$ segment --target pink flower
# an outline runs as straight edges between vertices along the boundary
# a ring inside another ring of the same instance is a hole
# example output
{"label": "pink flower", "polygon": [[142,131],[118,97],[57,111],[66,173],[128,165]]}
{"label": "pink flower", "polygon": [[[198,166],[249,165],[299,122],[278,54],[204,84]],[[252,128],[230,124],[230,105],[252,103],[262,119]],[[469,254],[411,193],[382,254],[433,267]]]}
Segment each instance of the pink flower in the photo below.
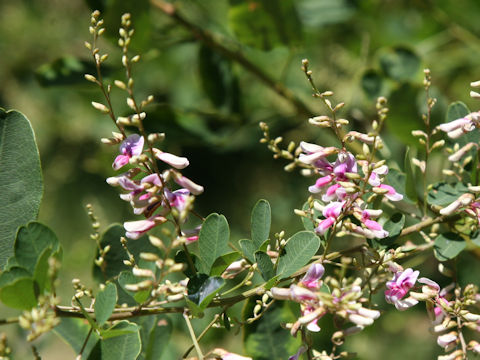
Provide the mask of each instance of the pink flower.
{"label": "pink flower", "polygon": [[379,186],[381,185],[380,176],[378,175],[386,175],[388,172],[388,168],[386,165],[382,165],[377,168],[373,169],[368,180],[368,183],[372,186]]}
{"label": "pink flower", "polygon": [[385,195],[386,198],[392,201],[399,201],[403,199],[403,195],[396,192],[396,190],[391,186],[384,184],[377,186],[382,189],[388,190],[388,191]]}
{"label": "pink flower", "polygon": [[325,270],[322,264],[318,263],[311,265],[306,273],[302,279],[301,278],[300,284],[305,286],[308,288],[318,289],[319,288],[321,283],[320,280],[323,275]]}
{"label": "pink flower", "polygon": [[330,172],[332,171],[332,166],[326,159],[327,156],[334,154],[338,151],[335,147],[324,147],[314,144],[301,141],[300,146],[305,154],[300,154],[298,160],[304,163],[315,166],[316,168]]}
{"label": "pink flower", "polygon": [[388,290],[385,291],[385,297],[387,302],[394,305],[399,310],[404,310],[412,306],[416,305],[418,301],[410,297],[404,300],[402,300],[408,292],[414,285],[416,281],[420,271],[414,271],[410,268],[406,269],[406,270],[397,272],[394,274],[394,278],[386,284]]}
{"label": "pink flower", "polygon": [[115,159],[112,165],[113,169],[117,170],[124,166],[124,165],[128,164],[131,157],[140,155],[143,151],[144,142],[144,138],[137,134],[132,134],[125,139],[120,146],[120,154]]}
{"label": "pink flower", "polygon": [[312,193],[318,193],[322,192],[323,188],[327,185],[332,181],[334,177],[331,175],[326,175],[328,176],[321,177],[316,180],[315,184],[309,187],[309,191]]}
{"label": "pink flower", "polygon": [[131,239],[137,239],[154,227],[159,224],[161,224],[167,221],[167,219],[163,217],[159,216],[154,216],[144,220],[132,221],[124,223],[124,227],[126,231],[126,236]]}
{"label": "pink flower", "polygon": [[332,226],[336,221],[340,214],[344,205],[345,205],[345,201],[340,202],[336,201],[332,202],[325,207],[323,211],[323,215],[327,218],[320,222],[315,231],[320,234],[324,234],[326,230]]}
{"label": "pink flower", "polygon": [[186,189],[180,189],[172,192],[166,188],[165,193],[165,194],[169,202],[171,207],[173,207],[177,208],[180,212],[184,210],[185,208],[187,199],[190,194],[190,192]]}
{"label": "pink flower", "polygon": [[374,237],[379,238],[384,238],[388,236],[389,235],[388,231],[384,230],[382,226],[377,222],[373,220],[371,220],[371,215],[375,214],[375,211],[369,210],[363,210],[362,213],[362,218],[361,220],[364,225],[373,233]]}

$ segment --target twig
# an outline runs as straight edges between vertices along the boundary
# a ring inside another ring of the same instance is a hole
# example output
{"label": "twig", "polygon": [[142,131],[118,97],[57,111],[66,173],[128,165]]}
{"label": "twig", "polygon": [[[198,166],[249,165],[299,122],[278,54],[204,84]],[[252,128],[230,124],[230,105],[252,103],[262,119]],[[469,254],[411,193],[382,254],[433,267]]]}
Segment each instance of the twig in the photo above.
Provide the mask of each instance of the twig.
{"label": "twig", "polygon": [[[217,321],[220,317],[221,312],[220,314],[216,314],[213,319],[202,332],[197,338],[197,341],[200,341],[206,334],[209,330]],[[182,358],[185,359],[194,348],[196,346],[192,345],[187,349]]]}
{"label": "twig", "polygon": [[151,0],[152,5],[156,7],[169,17],[192,33],[194,37],[201,41],[207,46],[218,52],[241,65],[244,69],[250,72],[279,95],[291,103],[296,109],[298,114],[305,117],[309,117],[313,116],[313,112],[309,109],[307,105],[297,98],[294,93],[280,82],[276,81],[266,73],[259,67],[246,58],[241,52],[232,50],[225,46],[215,39],[214,35],[206,30],[199,27],[191,22],[178,12],[174,5],[161,0]]}
{"label": "twig", "polygon": [[90,327],[90,329],[84,341],[77,357],[77,358],[81,359],[83,353],[85,349],[91,335],[93,331],[93,327]]}
{"label": "twig", "polygon": [[204,358],[203,354],[199,345],[192,326],[189,318],[188,313],[184,312],[183,315],[184,318],[188,328],[192,341],[197,353],[198,357],[199,360],[203,360]]}

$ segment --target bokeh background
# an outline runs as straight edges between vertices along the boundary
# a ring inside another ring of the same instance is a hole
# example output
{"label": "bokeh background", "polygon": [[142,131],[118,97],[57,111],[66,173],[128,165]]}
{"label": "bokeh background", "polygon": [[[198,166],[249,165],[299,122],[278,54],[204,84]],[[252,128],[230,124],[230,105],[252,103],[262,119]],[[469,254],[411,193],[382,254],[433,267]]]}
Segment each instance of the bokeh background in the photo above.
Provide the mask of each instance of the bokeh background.
{"label": "bokeh background", "polygon": [[[223,213],[230,222],[233,240],[249,235],[250,210],[259,198],[267,199],[272,205],[273,231],[285,230],[290,234],[302,227],[292,209],[300,208],[308,195],[306,188],[313,181],[283,170],[284,161],[274,160],[265,145],[260,144],[259,121],[268,122],[273,135],[298,142],[302,140],[327,145],[333,141],[329,134],[307,126],[307,117],[324,113],[322,104],[311,97],[311,90],[300,68],[302,58],[308,58],[319,89],[335,91],[334,100],[346,102],[342,114],[356,130],[366,130],[375,115],[376,96],[387,96],[391,108],[384,137],[392,163],[402,163],[405,145],[417,146],[410,136],[410,130],[424,127],[420,116],[426,107],[422,81],[424,68],[430,68],[433,78],[432,94],[439,99],[432,116],[435,123],[443,122],[447,105],[454,100],[462,100],[473,110],[477,106],[468,96],[470,82],[480,78],[480,2],[473,0],[413,0],[405,1],[383,0],[181,0],[172,2],[188,25],[170,17],[146,0],[0,0],[0,107],[21,110],[33,123],[41,156],[45,187],[40,219],[56,232],[64,248],[63,285],[66,301],[71,296],[69,281],[75,276],[92,285],[91,270],[95,249],[84,205],[91,202],[103,226],[132,218],[129,209],[118,197],[118,192],[105,183],[105,178],[112,175],[111,163],[117,149],[102,145],[98,139],[110,136],[113,124],[90,106],[90,102],[102,100],[98,89],[83,79],[84,73],[93,71],[88,51],[82,44],[91,37],[88,31],[91,10],[99,9],[105,17],[107,32],[100,45],[110,56],[103,73],[109,81],[124,78],[116,41],[121,13],[131,12],[136,31],[131,48],[143,58],[134,71],[138,98],[153,94],[156,100],[148,109],[147,130],[166,132],[165,150],[190,158],[191,166],[184,172],[207,190],[196,201],[197,211],[204,215],[213,212]],[[429,359],[439,352],[434,336],[428,333],[429,321],[421,308],[405,313],[389,312],[373,327],[350,339],[348,347],[362,359]],[[52,336],[38,342],[45,359],[73,358],[73,351]],[[174,358],[189,345],[188,339],[175,341],[165,358]],[[127,113],[124,95],[116,88],[113,93],[117,114]],[[241,351],[239,337],[227,337],[223,345]],[[18,358],[25,359],[33,355],[13,343]],[[475,268],[475,261],[467,254],[464,258],[467,270]],[[435,269],[437,263],[431,257],[426,269]],[[317,342],[329,341],[320,333]],[[218,339],[219,333],[214,332],[211,341]]]}

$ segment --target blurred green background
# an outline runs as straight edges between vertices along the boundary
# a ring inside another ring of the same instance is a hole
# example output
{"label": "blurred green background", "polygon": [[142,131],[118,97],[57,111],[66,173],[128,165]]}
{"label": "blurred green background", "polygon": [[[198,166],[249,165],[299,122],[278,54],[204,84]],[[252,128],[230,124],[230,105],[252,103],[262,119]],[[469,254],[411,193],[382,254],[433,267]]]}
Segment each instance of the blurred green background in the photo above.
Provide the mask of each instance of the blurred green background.
{"label": "blurred green background", "polygon": [[[100,144],[99,138],[110,136],[113,124],[90,106],[90,102],[103,100],[97,88],[83,79],[84,72],[93,72],[89,54],[82,43],[91,38],[88,29],[91,10],[100,9],[108,30],[100,47],[111,55],[104,70],[108,80],[124,79],[116,40],[121,13],[131,12],[135,29],[132,50],[142,55],[142,61],[134,69],[138,98],[153,94],[156,100],[148,109],[147,130],[166,132],[165,150],[189,157],[191,165],[184,173],[205,187],[205,193],[196,200],[197,210],[204,215],[213,212],[225,214],[231,226],[233,240],[249,235],[250,209],[260,197],[269,200],[273,211],[273,230],[290,233],[301,228],[301,222],[293,214],[293,208],[300,208],[308,195],[306,188],[313,180],[283,171],[284,161],[274,161],[265,146],[260,143],[259,121],[270,124],[274,136],[282,135],[287,140],[316,142],[324,145],[333,142],[329,135],[306,125],[308,117],[324,113],[323,104],[311,98],[311,90],[300,68],[302,58],[309,58],[319,89],[335,91],[334,100],[347,103],[341,115],[349,119],[354,130],[366,130],[375,115],[375,98],[381,95],[388,96],[391,109],[384,138],[390,151],[392,162],[403,163],[404,144],[415,145],[409,135],[411,130],[424,127],[420,115],[424,111],[423,68],[430,67],[433,78],[432,94],[439,99],[432,116],[435,123],[443,122],[447,104],[460,99],[472,109],[477,108],[468,95],[470,81],[480,79],[480,2],[474,0],[438,1],[332,0],[182,0],[172,2],[188,26],[166,15],[146,0],[1,0],[0,8],[0,107],[21,110],[31,120],[36,134],[44,172],[45,192],[39,219],[55,230],[65,250],[63,283],[67,300],[69,279],[75,276],[92,285],[90,270],[95,245],[89,238],[90,228],[84,205],[91,202],[103,226],[133,218],[128,208],[118,197],[118,191],[105,184],[105,178],[114,174],[110,166],[117,149]],[[433,336],[428,333],[428,319],[420,308],[401,314],[392,312],[381,318],[376,327],[352,338],[348,348],[358,352],[360,359],[429,359],[439,351]],[[128,113],[123,94],[116,88],[113,92],[117,114]],[[51,359],[69,349],[46,342],[45,358]],[[327,342],[326,331],[318,335],[318,341]],[[241,351],[240,343],[229,339],[236,351]],[[435,261],[431,259],[430,270],[435,269]]]}

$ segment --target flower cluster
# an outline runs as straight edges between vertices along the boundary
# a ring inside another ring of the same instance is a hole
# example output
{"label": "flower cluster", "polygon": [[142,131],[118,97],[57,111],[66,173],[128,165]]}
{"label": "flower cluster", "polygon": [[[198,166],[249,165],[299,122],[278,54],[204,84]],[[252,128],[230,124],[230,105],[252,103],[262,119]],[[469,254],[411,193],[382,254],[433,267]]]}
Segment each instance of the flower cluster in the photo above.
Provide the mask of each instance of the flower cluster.
{"label": "flower cluster", "polygon": [[[388,232],[375,220],[382,214],[382,210],[367,208],[367,203],[362,199],[363,195],[370,191],[376,194],[384,195],[389,201],[397,201],[402,200],[403,196],[397,192],[393,187],[382,183],[388,171],[385,162],[371,163],[365,160],[357,161],[354,155],[344,149],[338,149],[334,147],[322,147],[312,143],[301,142],[300,147],[302,151],[298,158],[301,163],[311,166],[314,172],[320,176],[313,185],[308,188],[310,192],[321,199],[323,205],[316,202],[316,207],[321,211],[324,218],[317,225],[316,232],[323,235],[329,228],[339,225],[344,215],[354,215],[360,222],[360,226],[350,222],[345,224],[345,229],[368,238],[383,238],[388,236]],[[326,157],[336,154],[336,160],[332,162]]]}
{"label": "flower cluster", "polygon": [[328,313],[336,314],[349,322],[354,325],[343,331],[344,335],[352,334],[361,330],[366,326],[372,324],[380,315],[379,311],[362,307],[363,298],[362,300],[361,280],[357,279],[351,283],[344,283],[340,284],[332,278],[328,278],[328,284],[332,289],[331,293],[320,290],[324,282],[320,280],[324,273],[324,267],[320,264],[312,264],[306,274],[297,284],[293,284],[288,288],[272,288],[271,293],[273,298],[283,300],[291,300],[301,304],[301,317],[291,326],[291,332],[294,336],[301,326],[305,324],[308,331],[317,332],[321,330],[317,323],[319,319]]}
{"label": "flower cluster", "polygon": [[[144,215],[147,219],[125,222],[124,227],[126,231],[126,236],[132,239],[136,239],[154,227],[167,221],[167,216],[172,214],[176,223],[185,221],[193,196],[203,193],[203,187],[195,183],[181,174],[178,170],[182,169],[189,165],[188,159],[152,148],[154,159],[152,160],[144,152],[144,137],[137,134],[131,134],[120,144],[120,153],[115,159],[112,165],[114,170],[118,170],[129,164],[134,165],[131,169],[117,176],[108,178],[107,183],[113,186],[118,186],[127,192],[120,195],[121,199],[130,203],[135,215]],[[152,164],[157,159],[170,166],[161,173],[154,172]],[[173,191],[167,186],[170,178],[182,188]],[[198,238],[195,233],[185,238],[187,242],[191,242]]]}

